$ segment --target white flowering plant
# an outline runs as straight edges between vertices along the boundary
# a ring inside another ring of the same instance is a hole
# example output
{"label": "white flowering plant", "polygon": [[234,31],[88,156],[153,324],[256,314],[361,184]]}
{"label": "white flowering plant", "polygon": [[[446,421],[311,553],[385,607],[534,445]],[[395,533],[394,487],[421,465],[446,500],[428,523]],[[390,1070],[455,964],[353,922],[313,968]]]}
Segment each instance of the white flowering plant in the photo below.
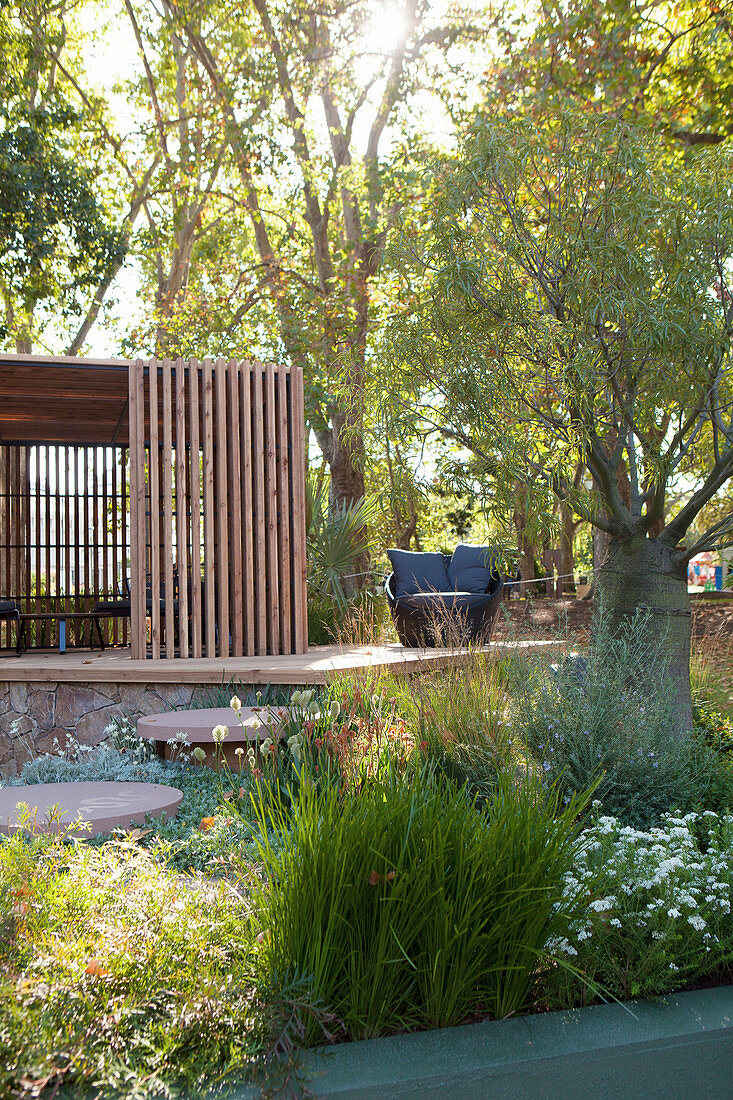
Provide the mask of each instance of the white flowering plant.
{"label": "white flowering plant", "polygon": [[[393,771],[404,771],[412,757],[415,749],[414,739],[407,732],[405,721],[397,714],[397,699],[385,699],[383,693],[368,690],[368,684],[330,684],[317,692],[314,688],[295,689],[291,694],[287,706],[259,708],[260,725],[267,726],[266,735],[260,739],[257,759],[251,746],[247,754],[248,770],[254,780],[261,784],[266,801],[273,799],[287,807],[297,795],[305,777],[318,786],[359,787],[365,782]],[[241,716],[233,698],[231,707],[241,722]]]}
{"label": "white flowering plant", "polygon": [[551,952],[571,966],[551,966],[545,975],[541,996],[554,1007],[582,1004],[599,988],[618,998],[641,997],[667,992],[702,980],[729,976],[733,967],[733,918],[730,913],[733,890],[733,817],[709,811],[678,816],[668,812],[656,828],[637,830],[603,814],[583,834],[583,845],[573,872],[565,877],[568,894],[587,896],[586,912],[571,923],[567,936],[548,945]]}

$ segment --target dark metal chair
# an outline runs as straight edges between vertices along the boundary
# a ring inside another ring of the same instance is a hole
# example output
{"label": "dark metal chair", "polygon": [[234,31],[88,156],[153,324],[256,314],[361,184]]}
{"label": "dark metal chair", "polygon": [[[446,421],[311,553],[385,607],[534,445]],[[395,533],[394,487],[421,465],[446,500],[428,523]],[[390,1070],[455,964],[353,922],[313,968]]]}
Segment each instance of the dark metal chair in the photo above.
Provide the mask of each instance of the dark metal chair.
{"label": "dark metal chair", "polygon": [[0,620],[15,622],[16,628],[16,644],[15,649],[18,656],[22,655],[23,649],[23,639],[21,627],[20,609],[14,601],[10,600],[0,600]]}
{"label": "dark metal chair", "polygon": [[91,608],[97,633],[100,640],[101,648],[105,648],[100,619],[127,618],[131,617],[131,592],[129,579],[124,577],[116,594],[103,597]]}

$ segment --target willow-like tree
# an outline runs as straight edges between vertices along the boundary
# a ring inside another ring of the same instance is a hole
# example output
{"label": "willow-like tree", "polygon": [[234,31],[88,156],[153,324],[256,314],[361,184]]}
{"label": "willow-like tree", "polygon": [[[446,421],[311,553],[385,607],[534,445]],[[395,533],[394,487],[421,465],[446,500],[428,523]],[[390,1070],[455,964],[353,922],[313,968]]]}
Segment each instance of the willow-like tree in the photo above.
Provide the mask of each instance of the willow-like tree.
{"label": "willow-like tree", "polygon": [[[733,542],[733,516],[728,510],[707,530],[687,538],[696,517],[733,476],[733,369],[731,365],[733,232],[730,159],[720,150],[705,152],[689,172],[668,172],[653,143],[637,131],[612,121],[565,119],[550,130],[510,121],[475,124],[457,157],[437,168],[435,188],[420,229],[408,229],[399,243],[417,298],[414,308],[391,325],[392,368],[383,381],[394,431],[420,418],[455,443],[475,484],[490,480],[494,507],[508,513],[520,479],[540,501],[558,500],[611,535],[610,551],[599,577],[599,592],[614,619],[646,607],[665,645],[677,693],[678,728],[690,728],[690,606],[686,579],[687,563],[694,552]],[[658,529],[678,470],[696,450],[709,459],[687,499]],[[618,474],[626,466],[629,491],[621,491]],[[579,461],[589,475],[579,482],[573,475]]]}

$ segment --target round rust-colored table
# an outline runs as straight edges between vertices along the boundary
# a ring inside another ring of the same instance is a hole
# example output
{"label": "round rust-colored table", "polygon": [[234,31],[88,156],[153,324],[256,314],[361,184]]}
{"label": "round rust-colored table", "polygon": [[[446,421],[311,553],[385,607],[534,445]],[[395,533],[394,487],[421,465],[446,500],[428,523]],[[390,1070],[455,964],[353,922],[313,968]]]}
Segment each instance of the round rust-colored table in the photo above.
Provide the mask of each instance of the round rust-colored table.
{"label": "round rust-colored table", "polygon": [[130,824],[143,825],[148,817],[175,816],[183,796],[181,791],[167,785],[137,782],[99,781],[30,784],[0,788],[0,832],[8,834],[23,826],[25,814],[23,804],[29,808],[30,816],[25,827],[49,833],[57,833],[80,820],[88,824],[73,830],[76,836],[94,836],[110,832],[116,828],[127,828]]}
{"label": "round rust-colored table", "polygon": [[241,758],[236,756],[236,748],[241,747],[246,751],[251,746],[257,752],[262,741],[269,737],[276,738],[288,712],[288,707],[242,707],[239,721],[232,708],[206,708],[165,712],[141,717],[137,723],[138,736],[155,742],[158,755],[165,759],[171,759],[177,754],[182,736],[191,747],[201,747],[206,753],[205,763],[215,766],[217,759],[216,747],[213,737],[213,729],[220,724],[226,726],[229,731],[221,746],[223,757],[230,768],[239,769]]}

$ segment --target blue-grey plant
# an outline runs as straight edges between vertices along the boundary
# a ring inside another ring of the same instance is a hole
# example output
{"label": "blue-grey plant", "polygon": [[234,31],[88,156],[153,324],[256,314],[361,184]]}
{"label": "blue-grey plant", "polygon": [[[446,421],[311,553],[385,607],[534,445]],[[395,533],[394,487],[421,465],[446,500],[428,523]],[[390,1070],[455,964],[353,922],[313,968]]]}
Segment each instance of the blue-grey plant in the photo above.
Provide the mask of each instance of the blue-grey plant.
{"label": "blue-grey plant", "polygon": [[550,787],[563,789],[566,798],[598,781],[596,796],[606,812],[633,826],[647,826],[673,807],[684,811],[702,803],[714,766],[713,755],[693,733],[679,732],[675,723],[675,698],[670,684],[671,674],[661,638],[654,631],[651,616],[642,610],[615,629],[601,606],[597,614],[588,650],[582,658],[567,658],[552,666],[541,660],[525,662],[516,678],[514,714],[516,733],[530,763],[534,762]]}

